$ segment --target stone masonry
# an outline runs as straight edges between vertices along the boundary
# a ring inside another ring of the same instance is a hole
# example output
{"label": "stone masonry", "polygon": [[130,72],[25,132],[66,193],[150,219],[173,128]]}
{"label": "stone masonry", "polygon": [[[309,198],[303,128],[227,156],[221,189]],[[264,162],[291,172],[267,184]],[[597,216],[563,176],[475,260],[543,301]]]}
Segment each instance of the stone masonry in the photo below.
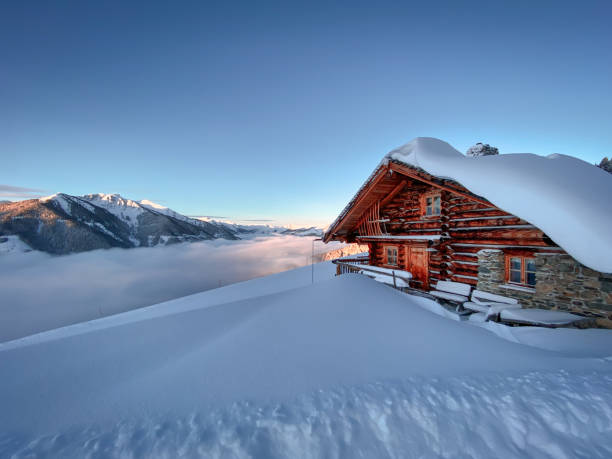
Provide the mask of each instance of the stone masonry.
{"label": "stone masonry", "polygon": [[534,307],[570,311],[603,318],[612,319],[612,275],[598,272],[584,266],[567,254],[536,254],[536,289],[515,286],[505,283],[505,260],[504,253],[500,250],[485,249],[478,252],[479,269],[477,289],[518,299],[524,307]]}

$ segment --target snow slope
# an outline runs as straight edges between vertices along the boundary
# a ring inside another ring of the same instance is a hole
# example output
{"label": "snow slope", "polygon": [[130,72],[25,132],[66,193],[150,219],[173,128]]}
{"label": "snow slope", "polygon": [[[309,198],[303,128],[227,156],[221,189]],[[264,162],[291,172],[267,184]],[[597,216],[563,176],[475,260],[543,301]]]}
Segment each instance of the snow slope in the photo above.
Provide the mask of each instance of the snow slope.
{"label": "snow slope", "polygon": [[457,181],[474,193],[484,197],[503,210],[520,217],[541,229],[560,246],[582,264],[601,272],[612,273],[612,241],[610,237],[612,226],[612,176],[599,168],[579,159],[565,155],[555,154],[544,157],[528,153],[473,157],[466,157],[446,142],[433,138],[419,137],[387,154],[385,160],[395,160],[424,170],[430,174]]}
{"label": "snow slope", "polygon": [[[185,216],[169,208],[156,203],[145,199],[145,200],[136,201],[141,207],[157,212],[170,217],[180,220],[193,224],[202,221],[202,220]],[[210,222],[218,225],[225,226],[217,222]]]}
{"label": "snow slope", "polygon": [[510,343],[482,329],[440,317],[420,307],[407,296],[360,275],[347,275],[286,291],[274,281],[252,281],[247,290],[233,286],[104,319],[57,330],[0,346],[0,456],[43,456],[304,457],[609,457],[612,453],[612,362],[596,358],[577,358]]}
{"label": "snow slope", "polygon": [[7,235],[5,236],[0,236],[0,255],[1,255],[30,252],[32,249],[25,243],[16,235]]}
{"label": "snow slope", "polygon": [[56,193],[45,197],[39,198],[39,201],[45,203],[50,202],[54,202],[58,204],[67,215],[71,215],[71,211],[69,202],[67,201],[66,196],[62,193]]}
{"label": "snow slope", "polygon": [[120,219],[131,227],[134,227],[138,225],[138,217],[144,213],[144,210],[140,204],[136,201],[124,198],[117,194],[110,194],[98,193],[81,196],[80,198],[106,210]]}

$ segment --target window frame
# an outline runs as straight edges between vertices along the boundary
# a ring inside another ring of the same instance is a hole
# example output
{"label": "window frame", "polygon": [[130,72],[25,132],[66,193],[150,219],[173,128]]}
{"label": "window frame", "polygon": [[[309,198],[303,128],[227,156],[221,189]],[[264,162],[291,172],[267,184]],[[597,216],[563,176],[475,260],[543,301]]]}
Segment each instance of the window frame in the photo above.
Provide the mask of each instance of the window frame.
{"label": "window frame", "polygon": [[[388,266],[399,267],[399,247],[395,245],[384,245],[383,247],[385,264]],[[388,249],[394,249],[395,251],[395,264],[391,264],[389,261],[389,256]]]}
{"label": "window frame", "polygon": [[[425,218],[435,218],[441,216],[441,203],[442,205],[441,192],[439,191],[430,191],[422,195],[421,202],[421,216]],[[440,199],[439,200],[438,213],[434,213],[435,208],[434,203],[436,198]],[[427,207],[432,207],[431,208],[432,213],[428,215],[427,212]],[[427,204],[427,199],[431,199],[431,205],[429,206]]]}
{"label": "window frame", "polygon": [[[530,288],[535,288],[537,281],[535,265],[535,256],[531,255],[523,255],[508,253],[505,258],[505,279],[508,284],[517,285]],[[512,281],[512,271],[516,272],[518,270],[512,268],[512,259],[520,259],[520,282]],[[528,283],[528,273],[534,273],[534,283],[532,284]],[[534,269],[530,270],[526,269],[530,260],[534,263]]]}

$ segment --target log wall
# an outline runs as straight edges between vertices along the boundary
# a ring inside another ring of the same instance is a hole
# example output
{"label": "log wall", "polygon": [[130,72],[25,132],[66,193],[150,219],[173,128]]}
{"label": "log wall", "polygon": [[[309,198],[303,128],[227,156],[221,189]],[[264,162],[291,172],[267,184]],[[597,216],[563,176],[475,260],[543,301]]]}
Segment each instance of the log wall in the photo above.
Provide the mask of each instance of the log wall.
{"label": "log wall", "polygon": [[[429,241],[429,283],[439,280],[447,280],[466,283],[476,286],[478,279],[478,259],[477,252],[485,248],[498,248],[509,254],[514,253],[529,256],[539,253],[560,253],[560,249],[540,230],[527,222],[492,205],[474,201],[468,197],[460,195],[411,179],[406,179],[406,186],[378,209],[377,223],[381,225],[383,234],[391,236],[440,236],[439,240]],[[371,262],[376,265],[385,265],[384,245],[404,246],[415,242],[390,239],[370,241]],[[437,216],[424,216],[422,201],[424,195],[439,191],[441,199],[441,214]],[[398,255],[400,267],[406,269],[405,250],[399,249]],[[469,191],[453,183],[452,187],[468,194]],[[367,232],[358,236],[368,236]]]}

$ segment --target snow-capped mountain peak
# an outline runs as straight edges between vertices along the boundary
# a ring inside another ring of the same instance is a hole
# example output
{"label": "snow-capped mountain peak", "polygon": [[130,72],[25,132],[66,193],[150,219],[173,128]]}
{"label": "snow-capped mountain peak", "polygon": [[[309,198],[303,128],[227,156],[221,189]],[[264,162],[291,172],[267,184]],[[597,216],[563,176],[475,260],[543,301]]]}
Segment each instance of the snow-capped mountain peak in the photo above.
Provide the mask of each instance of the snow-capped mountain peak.
{"label": "snow-capped mountain peak", "polygon": [[120,247],[124,248],[163,245],[174,243],[216,239],[220,238],[232,240],[239,239],[238,235],[230,228],[224,225],[200,221],[186,217],[150,201],[141,202],[125,198],[118,194],[97,193],[80,196],[74,196],[63,193],[57,193],[43,198],[3,204],[0,216],[0,236],[14,235],[33,249],[59,254],[105,248]]}
{"label": "snow-capped mountain peak", "polygon": [[138,207],[138,202],[123,197],[119,194],[115,193],[111,194],[101,193],[96,193],[82,196],[82,198],[90,201],[101,202],[105,202],[109,204],[134,207]]}
{"label": "snow-capped mountain peak", "polygon": [[99,193],[95,194],[90,194],[82,196],[80,198],[96,206],[101,207],[117,217],[130,226],[133,227],[138,224],[138,218],[144,211],[137,201],[124,198],[118,194],[110,194]]}
{"label": "snow-capped mountain peak", "polygon": [[117,194],[98,193],[76,196],[63,193],[57,193],[46,197],[13,203],[3,203],[0,215],[0,236],[14,235],[33,249],[59,254],[115,247],[146,247],[221,238],[231,240],[280,235],[307,236],[321,236],[321,230],[317,228],[302,228],[294,229],[264,225],[240,225],[206,219],[188,217],[150,200],[132,200]]}

